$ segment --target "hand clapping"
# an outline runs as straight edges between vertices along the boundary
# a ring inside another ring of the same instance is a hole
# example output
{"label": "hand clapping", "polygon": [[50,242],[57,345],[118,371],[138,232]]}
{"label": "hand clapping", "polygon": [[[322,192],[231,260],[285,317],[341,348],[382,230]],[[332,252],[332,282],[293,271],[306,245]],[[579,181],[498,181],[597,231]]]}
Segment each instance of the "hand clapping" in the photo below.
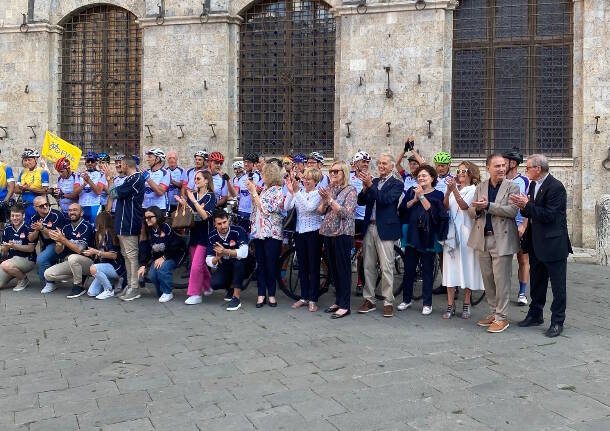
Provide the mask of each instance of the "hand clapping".
{"label": "hand clapping", "polygon": [[509,202],[514,205],[523,210],[529,201],[529,197],[527,195],[523,194],[511,194],[509,197]]}

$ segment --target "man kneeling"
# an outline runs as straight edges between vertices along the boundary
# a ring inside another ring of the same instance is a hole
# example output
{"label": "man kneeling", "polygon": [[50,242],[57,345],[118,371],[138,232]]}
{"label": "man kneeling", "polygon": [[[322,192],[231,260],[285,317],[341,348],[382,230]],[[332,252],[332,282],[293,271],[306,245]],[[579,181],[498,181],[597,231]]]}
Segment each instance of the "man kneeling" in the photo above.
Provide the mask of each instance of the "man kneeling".
{"label": "man kneeling", "polygon": [[244,276],[245,268],[245,260],[248,255],[248,236],[242,227],[229,224],[228,214],[223,209],[217,209],[214,213],[214,224],[215,230],[210,233],[206,261],[207,265],[217,270],[211,275],[211,286],[212,290],[227,289],[227,297],[231,298],[227,306],[228,311],[238,310],[241,306],[240,297],[240,291]]}
{"label": "man kneeling", "polygon": [[94,264],[91,259],[81,254],[84,250],[95,247],[94,234],[94,230],[91,224],[83,219],[83,212],[82,208],[78,203],[72,203],[68,209],[68,214],[70,221],[61,230],[57,229],[49,232],[49,237],[55,241],[56,252],[63,261],[47,269],[44,274],[47,284],[43,290],[43,293],[51,293],[56,287],[54,283],[57,281],[68,280],[72,277],[73,283],[72,291],[66,298],[75,298],[80,296],[85,293],[83,286],[87,276],[90,274],[90,267]]}
{"label": "man kneeling", "polygon": [[4,261],[0,264],[0,288],[5,287],[8,282],[14,277],[18,280],[17,285],[12,289],[15,291],[20,291],[24,289],[30,284],[26,274],[34,268],[36,259],[36,255],[34,251],[35,244],[30,242],[28,238],[29,230],[24,222],[25,208],[20,204],[14,204],[10,210],[10,223],[6,225],[3,232],[1,250],[3,256],[8,256],[8,259]]}

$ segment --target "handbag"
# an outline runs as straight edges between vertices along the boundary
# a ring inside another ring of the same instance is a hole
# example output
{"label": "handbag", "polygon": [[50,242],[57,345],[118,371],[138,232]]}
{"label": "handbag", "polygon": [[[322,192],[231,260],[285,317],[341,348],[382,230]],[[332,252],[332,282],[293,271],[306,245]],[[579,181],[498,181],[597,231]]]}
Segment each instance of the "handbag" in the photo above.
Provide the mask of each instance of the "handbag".
{"label": "handbag", "polygon": [[179,204],[175,212],[174,211],[171,227],[175,229],[180,229],[191,228],[194,223],[194,215],[192,210],[187,204],[183,205]]}

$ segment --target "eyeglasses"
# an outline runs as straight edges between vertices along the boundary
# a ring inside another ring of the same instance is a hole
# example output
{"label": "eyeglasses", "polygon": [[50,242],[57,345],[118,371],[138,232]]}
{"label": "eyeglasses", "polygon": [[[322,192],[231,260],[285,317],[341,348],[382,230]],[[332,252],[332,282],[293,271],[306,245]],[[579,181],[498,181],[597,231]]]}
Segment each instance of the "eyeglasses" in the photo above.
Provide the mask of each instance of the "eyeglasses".
{"label": "eyeglasses", "polygon": [[341,172],[342,172],[341,170],[337,169],[331,169],[330,171],[329,169],[329,174],[333,175],[337,175]]}
{"label": "eyeglasses", "polygon": [[456,172],[458,174],[466,174],[470,172],[469,169],[457,169]]}
{"label": "eyeglasses", "polygon": [[49,204],[47,203],[43,203],[45,204],[41,204],[37,206],[35,207],[37,208],[42,208],[49,207]]}
{"label": "eyeglasses", "polygon": [[145,216],[144,219],[148,221],[149,220],[155,219],[157,217],[155,216]]}
{"label": "eyeglasses", "polygon": [[526,164],[525,169],[526,171],[532,169],[539,167],[540,166],[527,166]]}

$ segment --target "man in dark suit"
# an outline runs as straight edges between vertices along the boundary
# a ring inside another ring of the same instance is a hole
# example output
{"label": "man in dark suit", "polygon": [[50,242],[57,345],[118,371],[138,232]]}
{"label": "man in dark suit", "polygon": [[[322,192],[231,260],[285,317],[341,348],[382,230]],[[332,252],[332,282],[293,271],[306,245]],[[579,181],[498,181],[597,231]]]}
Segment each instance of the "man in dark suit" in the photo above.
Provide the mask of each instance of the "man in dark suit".
{"label": "man in dark suit", "polygon": [[382,294],[385,298],[383,313],[384,317],[393,317],[393,294],[394,242],[401,236],[401,226],[397,211],[398,203],[403,190],[403,183],[392,175],[394,164],[392,156],[383,154],[379,157],[378,166],[379,177],[374,179],[366,172],[360,172],[358,177],[362,180],[363,188],[358,197],[358,205],[366,205],[363,227],[364,243],[363,241],[364,257],[365,287],[363,293],[364,300],[359,309],[359,313],[367,313],[375,309],[375,289],[377,278],[377,260],[381,269],[381,286]]}
{"label": "man in dark suit", "polygon": [[555,337],[561,334],[565,318],[567,257],[572,250],[568,234],[566,213],[567,195],[564,185],[549,173],[549,165],[545,155],[535,154],[528,158],[526,168],[530,183],[528,196],[522,195],[513,195],[510,200],[521,209],[521,215],[528,218],[528,226],[524,234],[523,251],[529,254],[530,266],[530,276],[531,304],[526,318],[518,324],[523,327],[543,325],[543,310],[546,300],[547,287],[550,279],[553,296],[551,307],[551,324],[545,335],[549,337]]}

